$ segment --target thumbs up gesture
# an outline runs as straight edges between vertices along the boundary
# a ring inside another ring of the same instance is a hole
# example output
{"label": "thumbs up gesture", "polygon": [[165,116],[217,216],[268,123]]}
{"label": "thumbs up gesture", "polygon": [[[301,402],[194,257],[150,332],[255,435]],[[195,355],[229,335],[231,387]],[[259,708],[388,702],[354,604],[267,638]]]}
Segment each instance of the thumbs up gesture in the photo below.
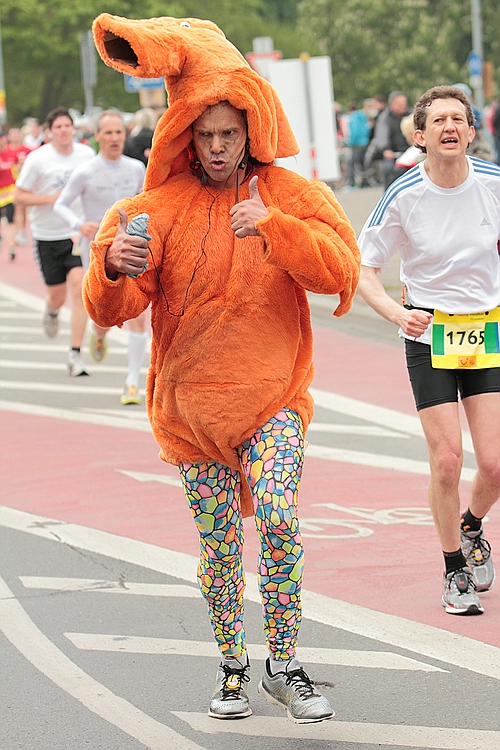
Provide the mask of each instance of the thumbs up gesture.
{"label": "thumbs up gesture", "polygon": [[249,183],[249,188],[250,198],[239,203],[232,207],[230,214],[232,218],[231,222],[231,226],[237,237],[242,238],[248,236],[259,236],[259,232],[256,226],[255,222],[268,216],[269,212],[263,202],[259,193],[258,184],[258,176],[253,176]]}
{"label": "thumbs up gesture", "polygon": [[148,240],[142,237],[135,235],[131,235],[127,233],[128,218],[126,213],[122,208],[118,208],[119,218],[120,219],[118,229],[114,239],[106,252],[105,263],[106,276],[115,281],[119,273],[124,273],[132,276],[136,276],[142,273],[146,265],[148,254]]}

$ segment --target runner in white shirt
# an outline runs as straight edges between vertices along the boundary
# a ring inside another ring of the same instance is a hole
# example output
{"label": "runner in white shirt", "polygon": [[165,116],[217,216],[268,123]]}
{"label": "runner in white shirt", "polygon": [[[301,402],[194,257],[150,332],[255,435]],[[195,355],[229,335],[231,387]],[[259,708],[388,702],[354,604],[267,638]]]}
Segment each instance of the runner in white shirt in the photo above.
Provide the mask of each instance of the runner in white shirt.
{"label": "runner in white shirt", "polygon": [[[90,243],[94,238],[105,212],[120,199],[134,196],[142,190],[145,174],[145,168],[142,162],[122,155],[126,134],[122,116],[116,110],[106,110],[99,115],[96,125],[95,139],[99,146],[99,153],[75,170],[54,205],[54,212],[80,236],[79,246],[84,270],[88,269],[89,261]],[[124,391],[121,398],[122,405],[141,403],[139,393],[139,375],[147,343],[147,312],[129,323],[128,372]],[[106,330],[94,325],[89,344],[91,355],[96,362],[104,361],[107,351]],[[83,218],[72,208],[76,199],[82,200]]]}
{"label": "runner in white shirt", "polygon": [[47,294],[43,323],[46,334],[51,338],[58,333],[58,313],[66,298],[68,281],[72,293],[71,346],[68,359],[68,369],[71,376],[87,375],[80,351],[85,331],[87,316],[81,296],[83,270],[80,257],[73,252],[72,229],[67,223],[54,214],[53,204],[75,168],[96,155],[91,147],[74,142],[73,120],[67,109],[58,107],[47,115],[47,125],[52,141],[27,155],[16,183],[15,204],[24,207],[29,207],[32,233],[35,243],[35,256],[46,286]]}
{"label": "runner in white shirt", "polygon": [[[490,547],[483,534],[482,520],[500,495],[500,345],[497,322],[500,302],[500,167],[465,155],[467,147],[474,136],[474,115],[468,98],[457,88],[441,85],[426,92],[414,107],[415,144],[428,154],[425,162],[411,169],[390,186],[367,221],[359,239],[362,256],[362,270],[359,290],[364,299],[383,317],[399,326],[400,335],[404,337],[409,376],[429,451],[431,472],[429,501],[443,551],[445,566],[443,605],[450,614],[481,614],[484,610],[477,593],[490,589],[495,577]],[[469,508],[460,516],[459,482],[462,465],[462,440],[458,409],[458,392],[461,397],[473,441],[478,470],[473,483]],[[405,306],[388,296],[377,275],[397,252],[400,256]],[[488,331],[494,330],[496,338],[491,345]],[[463,317],[448,318],[440,313]]]}

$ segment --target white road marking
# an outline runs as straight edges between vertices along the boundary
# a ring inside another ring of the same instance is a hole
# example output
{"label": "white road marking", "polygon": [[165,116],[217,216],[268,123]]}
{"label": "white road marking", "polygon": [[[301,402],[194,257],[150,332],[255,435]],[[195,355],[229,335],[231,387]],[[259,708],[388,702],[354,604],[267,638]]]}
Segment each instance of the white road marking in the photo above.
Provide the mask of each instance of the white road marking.
{"label": "white road marking", "polygon": [[88,709],[133,738],[151,750],[200,750],[200,746],[185,738],[165,725],[153,719],[122,698],[116,695],[77,666],[52,643],[36,626],[16,599],[4,581],[0,577],[0,628],[11,643],[32,665],[64,691],[81,703]]}
{"label": "white road marking", "polygon": [[410,436],[401,432],[397,432],[380,427],[369,425],[360,425],[342,424],[318,422],[313,422],[309,423],[308,432],[320,432],[340,434],[353,434],[361,436],[392,437],[402,439],[409,439]]}
{"label": "white road marking", "polygon": [[[320,459],[373,467],[379,469],[387,469],[429,476],[429,467],[426,462],[394,456],[322,446],[309,443],[307,447],[307,455]],[[51,417],[92,424],[97,424],[151,432],[150,423],[136,421],[109,416],[105,413],[86,412],[75,410],[66,410],[5,400],[0,400],[0,410]],[[12,389],[41,392],[55,392],[77,393],[81,395],[121,395],[121,389],[110,387],[88,386],[83,383],[62,385],[38,383],[23,383],[0,380],[0,389],[6,390]],[[461,478],[465,481],[472,481],[476,473],[474,469],[463,467]],[[150,475],[150,479],[142,479],[138,481],[164,481],[153,477],[161,475]],[[134,472],[134,478],[138,479],[139,472]]]}
{"label": "white road marking", "polygon": [[[376,424],[376,429],[388,428],[393,434],[423,436],[423,431],[418,417],[317,389],[311,387],[310,391],[317,405],[330,410]],[[429,476],[429,467],[427,462],[393,456],[308,444],[308,455],[319,459],[392,470]],[[21,383],[4,380],[0,382],[0,388],[4,390],[22,390],[40,392],[58,392],[109,395],[122,395],[118,389],[81,385],[57,385],[38,383]],[[43,309],[43,300],[19,291],[0,282],[0,294],[38,309]],[[89,414],[87,420],[79,418],[78,421],[100,424],[106,424],[101,415]],[[474,469],[463,467],[461,478],[465,481],[472,481],[476,473]],[[464,450],[473,453],[472,442],[469,433],[464,433],[463,438]],[[347,428],[356,433],[356,426],[331,426],[330,432],[336,431],[340,432]],[[366,426],[359,425],[361,432],[357,434],[370,434]],[[320,423],[313,423],[311,431],[321,431]],[[54,410],[52,416],[62,418],[58,410]],[[31,413],[37,413],[37,407],[33,406]],[[49,411],[45,411],[43,416],[51,416]],[[65,309],[64,316],[69,316],[69,310]],[[1,405],[9,402],[0,402],[0,409],[6,409]],[[127,426],[114,423],[112,426]],[[10,410],[17,411],[15,406]],[[122,330],[118,333],[126,335]],[[112,335],[114,328],[108,335]]]}
{"label": "white road marking", "polygon": [[[0,334],[12,334],[12,333],[20,335],[43,335],[43,329],[41,319],[40,321],[40,325],[36,326],[26,326],[0,325]],[[69,333],[69,329],[65,325],[63,322],[60,327],[60,332],[64,334],[65,333]]]}
{"label": "white road marking", "polygon": [[[34,352],[42,353],[49,352],[51,353],[68,352],[68,346],[64,344],[53,344],[43,342],[39,344],[28,343],[2,342],[1,346],[3,351],[11,351]],[[127,348],[118,344],[114,344],[113,349],[113,354],[127,355]]]}
{"label": "white road marking", "polygon": [[[46,361],[10,360],[2,359],[0,362],[0,368],[11,369],[39,371],[61,371],[61,361]],[[126,365],[120,366],[116,366],[101,364],[95,364],[90,361],[90,366],[95,373],[118,374],[125,374],[129,371]],[[146,374],[148,369],[142,367],[141,373]],[[20,380],[16,380],[13,385],[18,385]],[[68,350],[66,347],[66,354]]]}
{"label": "white road marking", "polygon": [[46,577],[31,576],[21,576],[19,579],[25,588],[44,590],[58,591],[62,593],[72,592],[98,593],[177,598],[199,598],[200,594],[198,588],[178,584],[174,585],[166,584],[141,583],[92,579]]}
{"label": "white road marking", "polygon": [[[254,715],[238,722],[238,734],[248,736],[285,739],[301,739],[306,742],[314,740],[319,741],[355,743],[366,745],[420,748],[424,750],[498,750],[500,743],[500,732],[484,730],[472,730],[464,728],[451,728],[346,722],[334,720],[300,726],[282,717],[267,717]],[[175,716],[186,722],[193,730],[210,734],[235,733],[229,722],[215,721],[205,714],[186,712],[173,712]]]}
{"label": "white road marking", "polygon": [[34,312],[27,312],[14,310],[6,311],[0,311],[0,320],[8,320],[12,319],[19,320],[35,320],[40,321],[40,317],[38,313]]}
{"label": "white road marking", "polygon": [[[138,654],[177,655],[201,657],[221,658],[215,641],[207,642],[146,637],[100,634],[76,633],[63,633],[78,649],[113,652],[122,652]],[[395,670],[438,672],[447,671],[388,651],[373,651],[300,647],[300,661],[309,664],[314,664]],[[256,660],[265,661],[269,655],[267,647],[261,644],[247,644],[248,652],[252,662]]]}
{"label": "white road marking", "polygon": [[[309,443],[306,449],[306,456],[310,456],[321,459],[374,467],[380,469],[387,469],[429,476],[430,472],[429,464],[425,461],[421,461],[402,457],[336,448],[316,445]],[[463,467],[461,475],[462,480],[467,481],[473,481],[476,474],[476,469]]]}
{"label": "white road marking", "polygon": [[140,482],[156,482],[182,488],[182,483],[180,478],[162,474],[129,471],[129,470],[116,469],[116,471]]}
{"label": "white road marking", "polygon": [[[371,421],[378,425],[419,437],[424,438],[423,431],[419,417],[411,415],[348,397],[315,388],[309,388],[310,392],[317,406],[366,421]],[[463,449],[468,452],[474,453],[471,436],[467,431],[463,431]]]}
{"label": "white road marking", "polygon": [[[44,298],[22,290],[16,287],[0,281],[0,295],[6,299],[16,304],[24,306],[42,314],[45,308],[45,302]],[[128,340],[128,331],[114,327],[108,331],[107,336],[110,341],[112,340],[127,346]],[[60,321],[69,325],[71,316],[71,309],[63,305],[59,312]],[[42,333],[42,321],[40,316],[40,327],[36,329],[37,333]]]}
{"label": "white road marking", "polygon": [[[148,421],[133,421],[127,418],[112,417],[95,413],[85,413],[77,410],[61,409],[39,405],[28,404],[12,401],[0,400],[0,410],[37,416],[42,416],[95,425],[101,425],[110,427],[114,427],[151,433],[151,428]],[[118,396],[123,391],[116,389],[112,389],[114,394]]]}
{"label": "white road marking", "polygon": [[[77,378],[78,384],[64,384],[36,382],[25,382],[0,380],[0,390],[12,390],[53,393],[73,393],[93,395],[121,395],[123,388],[85,385],[89,381],[84,377]],[[60,364],[59,369],[63,368],[65,364]]]}
{"label": "white road marking", "polygon": [[[500,648],[438,628],[356,605],[303,589],[303,606],[304,616],[315,621],[390,645],[417,654],[500,680]],[[154,570],[196,585],[198,559],[193,556],[91,528],[52,519],[0,505],[0,525],[37,536]],[[248,600],[260,603],[256,574],[246,573],[247,585],[245,595]]]}

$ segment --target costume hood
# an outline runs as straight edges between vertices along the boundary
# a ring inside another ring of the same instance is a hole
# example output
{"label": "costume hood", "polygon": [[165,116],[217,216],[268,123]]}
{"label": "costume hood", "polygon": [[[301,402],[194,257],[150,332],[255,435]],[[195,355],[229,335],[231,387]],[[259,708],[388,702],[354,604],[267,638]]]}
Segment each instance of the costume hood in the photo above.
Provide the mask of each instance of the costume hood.
{"label": "costume hood", "polygon": [[123,73],[140,78],[165,77],[169,108],[158,122],[149,159],[144,189],[159,187],[169,176],[189,169],[189,160],[186,148],[192,139],[191,125],[208,107],[225,100],[238,109],[246,111],[250,155],[260,162],[269,163],[278,158],[295,155],[300,150],[276,92],[268,82],[251,69],[244,57],[226,38],[221,30],[211,21],[190,18],[180,19],[169,17],[135,20],[103,13],[94,20],[93,31],[97,50],[107,65]]}

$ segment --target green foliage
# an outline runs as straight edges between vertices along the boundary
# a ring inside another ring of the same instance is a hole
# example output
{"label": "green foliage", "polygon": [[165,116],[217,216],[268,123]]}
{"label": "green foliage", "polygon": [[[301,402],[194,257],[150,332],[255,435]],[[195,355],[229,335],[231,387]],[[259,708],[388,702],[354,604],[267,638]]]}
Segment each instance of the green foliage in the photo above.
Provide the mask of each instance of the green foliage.
{"label": "green foliage", "polygon": [[[336,99],[345,103],[381,93],[387,95],[391,90],[402,89],[413,102],[428,88],[436,84],[468,81],[467,58],[471,45],[470,0],[362,0],[302,0],[299,4],[299,18],[297,23],[299,30],[311,32],[323,53],[331,56]],[[497,0],[483,0],[482,6],[484,35],[485,59],[490,60],[500,69],[500,42],[497,34],[500,21],[500,7]]]}
{"label": "green foliage", "polygon": [[[83,111],[84,99],[80,67],[79,33],[90,29],[93,19],[102,11],[133,18],[167,15],[208,18],[216,22],[243,54],[252,50],[252,38],[260,36],[273,36],[275,48],[282,51],[285,57],[297,57],[302,52],[331,55],[336,98],[344,103],[401,88],[414,100],[428,87],[437,83],[468,80],[466,61],[471,47],[470,0],[171,0],[107,0],[104,9],[102,0],[1,0],[2,32],[8,118],[10,123],[17,124],[27,115],[43,118],[50,109],[60,104]],[[113,106],[134,112],[139,106],[139,96],[125,92],[122,76],[98,60],[98,83],[94,91],[94,103],[104,108]],[[485,55],[500,71],[500,3],[496,0],[482,0]]]}
{"label": "green foliage", "polygon": [[[84,111],[84,93],[81,79],[79,33],[90,30],[93,19],[102,11],[131,18],[142,18],[170,15],[177,17],[188,16],[211,19],[221,27],[228,38],[244,53],[252,50],[252,39],[257,36],[274,36],[276,49],[281,49],[288,58],[298,56],[306,43],[312,51],[314,44],[291,26],[296,17],[298,0],[174,0],[167,2],[156,0],[107,0],[104,8],[101,0],[1,0],[2,34],[8,120],[13,124],[19,124],[24,117],[31,115],[43,120],[49,110],[61,104]],[[108,67],[98,58],[98,83],[94,90],[94,105],[104,107],[114,106],[126,111],[135,111],[139,106],[139,96],[125,92],[122,76]]]}

